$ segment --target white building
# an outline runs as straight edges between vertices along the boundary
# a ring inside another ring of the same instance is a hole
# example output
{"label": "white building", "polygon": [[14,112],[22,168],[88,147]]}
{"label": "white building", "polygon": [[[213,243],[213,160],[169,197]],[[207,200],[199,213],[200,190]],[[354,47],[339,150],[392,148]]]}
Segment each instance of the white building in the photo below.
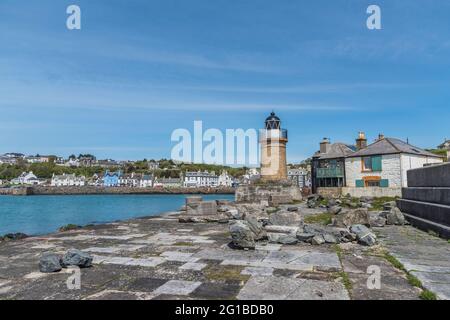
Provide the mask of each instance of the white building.
{"label": "white building", "polygon": [[292,181],[294,184],[300,188],[306,187],[310,187],[311,186],[311,182],[309,173],[305,170],[301,169],[288,169],[288,179]]}
{"label": "white building", "polygon": [[256,168],[251,168],[246,171],[246,172],[241,178],[241,183],[244,184],[249,184],[253,181],[260,179],[260,173],[258,169]]}
{"label": "white building", "polygon": [[160,179],[156,179],[153,186],[156,188],[177,188],[182,186],[182,180],[179,178],[158,178]]}
{"label": "white building", "polygon": [[154,180],[152,175],[143,175],[139,182],[139,187],[143,188],[152,187],[153,187],[153,180]]}
{"label": "white building", "polygon": [[233,178],[229,175],[228,175],[227,171],[223,171],[219,177],[218,178],[218,185],[220,186],[227,187],[231,187],[233,184]]}
{"label": "white building", "polygon": [[408,170],[443,162],[443,159],[439,156],[416,147],[397,139],[381,136],[374,143],[358,151],[347,156],[345,162],[346,188],[343,188],[342,193],[349,193],[353,196],[401,196],[401,187],[407,187],[407,172]]}
{"label": "white building", "polygon": [[26,161],[26,162],[31,164],[36,163],[46,163],[50,162],[50,157],[48,156],[28,156],[23,159]]}
{"label": "white building", "polygon": [[6,153],[0,156],[0,164],[16,164],[25,157],[23,154],[19,153]]}
{"label": "white building", "polygon": [[130,174],[132,175],[124,175],[120,176],[118,180],[119,186],[132,187],[139,187],[140,185],[141,175],[133,173]]}
{"label": "white building", "polygon": [[86,178],[83,176],[78,176],[78,177],[74,174],[69,174],[57,175],[53,174],[51,182],[51,186],[59,187],[64,186],[85,186],[86,184]]}
{"label": "white building", "polygon": [[79,167],[80,165],[80,161],[78,159],[74,158],[69,158],[64,164],[64,166],[69,167]]}
{"label": "white building", "polygon": [[22,185],[36,185],[41,184],[45,181],[43,181],[39,179],[34,175],[32,171],[28,172],[23,172],[20,176],[16,178],[11,180],[11,184]]}
{"label": "white building", "polygon": [[184,179],[184,186],[187,187],[217,187],[219,178],[214,172],[209,173],[208,171],[203,172],[199,171],[197,172],[186,172]]}

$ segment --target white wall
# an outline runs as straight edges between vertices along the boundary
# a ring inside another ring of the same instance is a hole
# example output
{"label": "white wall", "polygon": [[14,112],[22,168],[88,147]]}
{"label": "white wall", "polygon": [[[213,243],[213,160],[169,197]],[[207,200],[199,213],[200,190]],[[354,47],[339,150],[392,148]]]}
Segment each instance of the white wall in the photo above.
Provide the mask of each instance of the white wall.
{"label": "white wall", "polygon": [[411,169],[420,168],[424,166],[425,164],[442,163],[443,161],[442,159],[431,157],[421,156],[406,154],[402,154],[401,157],[402,173],[403,187],[407,187],[407,171]]}
{"label": "white wall", "polygon": [[349,194],[353,197],[371,196],[374,197],[401,197],[401,188],[392,188],[388,187],[388,188],[375,187],[365,188],[347,187],[343,187],[341,190],[341,194],[344,195]]}
{"label": "white wall", "polygon": [[346,181],[347,187],[356,187],[356,180],[360,180],[364,177],[371,176],[376,176],[382,179],[389,179],[389,188],[400,188],[402,185],[401,165],[400,154],[396,154],[392,155],[382,155],[382,172],[362,172],[361,157],[349,158],[345,159]]}

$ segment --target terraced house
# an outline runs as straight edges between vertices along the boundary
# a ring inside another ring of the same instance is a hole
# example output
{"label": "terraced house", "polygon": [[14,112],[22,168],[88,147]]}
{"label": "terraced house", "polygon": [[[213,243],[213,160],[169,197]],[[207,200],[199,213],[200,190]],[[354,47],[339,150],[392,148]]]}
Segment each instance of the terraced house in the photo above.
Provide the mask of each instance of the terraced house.
{"label": "terraced house", "polygon": [[328,191],[334,193],[336,188],[341,188],[346,186],[345,163],[345,158],[356,150],[356,146],[339,142],[331,144],[329,138],[324,138],[320,144],[320,150],[313,155],[312,160],[311,175],[312,189],[313,193],[318,193],[319,188],[324,192]]}
{"label": "terraced house", "polygon": [[388,138],[380,135],[376,141],[370,145],[348,156],[345,161],[345,165],[347,178],[347,192],[355,196],[365,195],[376,196],[401,196],[401,188],[407,187],[407,171],[409,170],[443,162],[443,159],[437,155],[413,146],[401,140],[394,138]]}
{"label": "terraced house", "polygon": [[374,143],[367,145],[367,140],[364,133],[360,131],[355,145],[340,143],[330,144],[329,139],[324,139],[321,143],[320,151],[313,156],[312,179],[314,193],[338,195],[343,194],[349,194],[356,197],[365,196],[401,196],[401,189],[407,186],[407,177],[406,173],[408,170],[444,162],[442,157],[419,148],[396,138],[387,138],[382,135],[378,136]]}

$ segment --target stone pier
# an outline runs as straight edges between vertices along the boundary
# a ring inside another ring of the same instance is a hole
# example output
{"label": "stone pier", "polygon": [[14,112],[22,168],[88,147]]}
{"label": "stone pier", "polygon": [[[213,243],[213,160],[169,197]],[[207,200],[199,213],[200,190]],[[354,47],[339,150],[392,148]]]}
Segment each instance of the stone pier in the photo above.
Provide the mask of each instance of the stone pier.
{"label": "stone pier", "polygon": [[450,239],[450,163],[445,164],[416,169],[408,171],[408,188],[403,188],[402,193],[402,199],[398,200],[398,206],[410,223],[415,226],[426,231],[432,231],[438,234],[445,239]]}

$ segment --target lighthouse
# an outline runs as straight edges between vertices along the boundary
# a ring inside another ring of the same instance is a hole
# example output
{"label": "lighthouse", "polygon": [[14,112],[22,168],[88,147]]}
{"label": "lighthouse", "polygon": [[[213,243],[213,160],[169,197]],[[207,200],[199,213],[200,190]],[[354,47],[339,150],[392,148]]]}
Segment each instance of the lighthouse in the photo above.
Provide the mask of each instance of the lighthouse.
{"label": "lighthouse", "polygon": [[261,179],[264,181],[279,181],[287,179],[286,148],[286,145],[288,141],[288,137],[287,130],[281,128],[281,122],[280,118],[276,116],[274,112],[272,112],[269,117],[266,118],[265,123],[265,128],[260,131],[261,159]]}

